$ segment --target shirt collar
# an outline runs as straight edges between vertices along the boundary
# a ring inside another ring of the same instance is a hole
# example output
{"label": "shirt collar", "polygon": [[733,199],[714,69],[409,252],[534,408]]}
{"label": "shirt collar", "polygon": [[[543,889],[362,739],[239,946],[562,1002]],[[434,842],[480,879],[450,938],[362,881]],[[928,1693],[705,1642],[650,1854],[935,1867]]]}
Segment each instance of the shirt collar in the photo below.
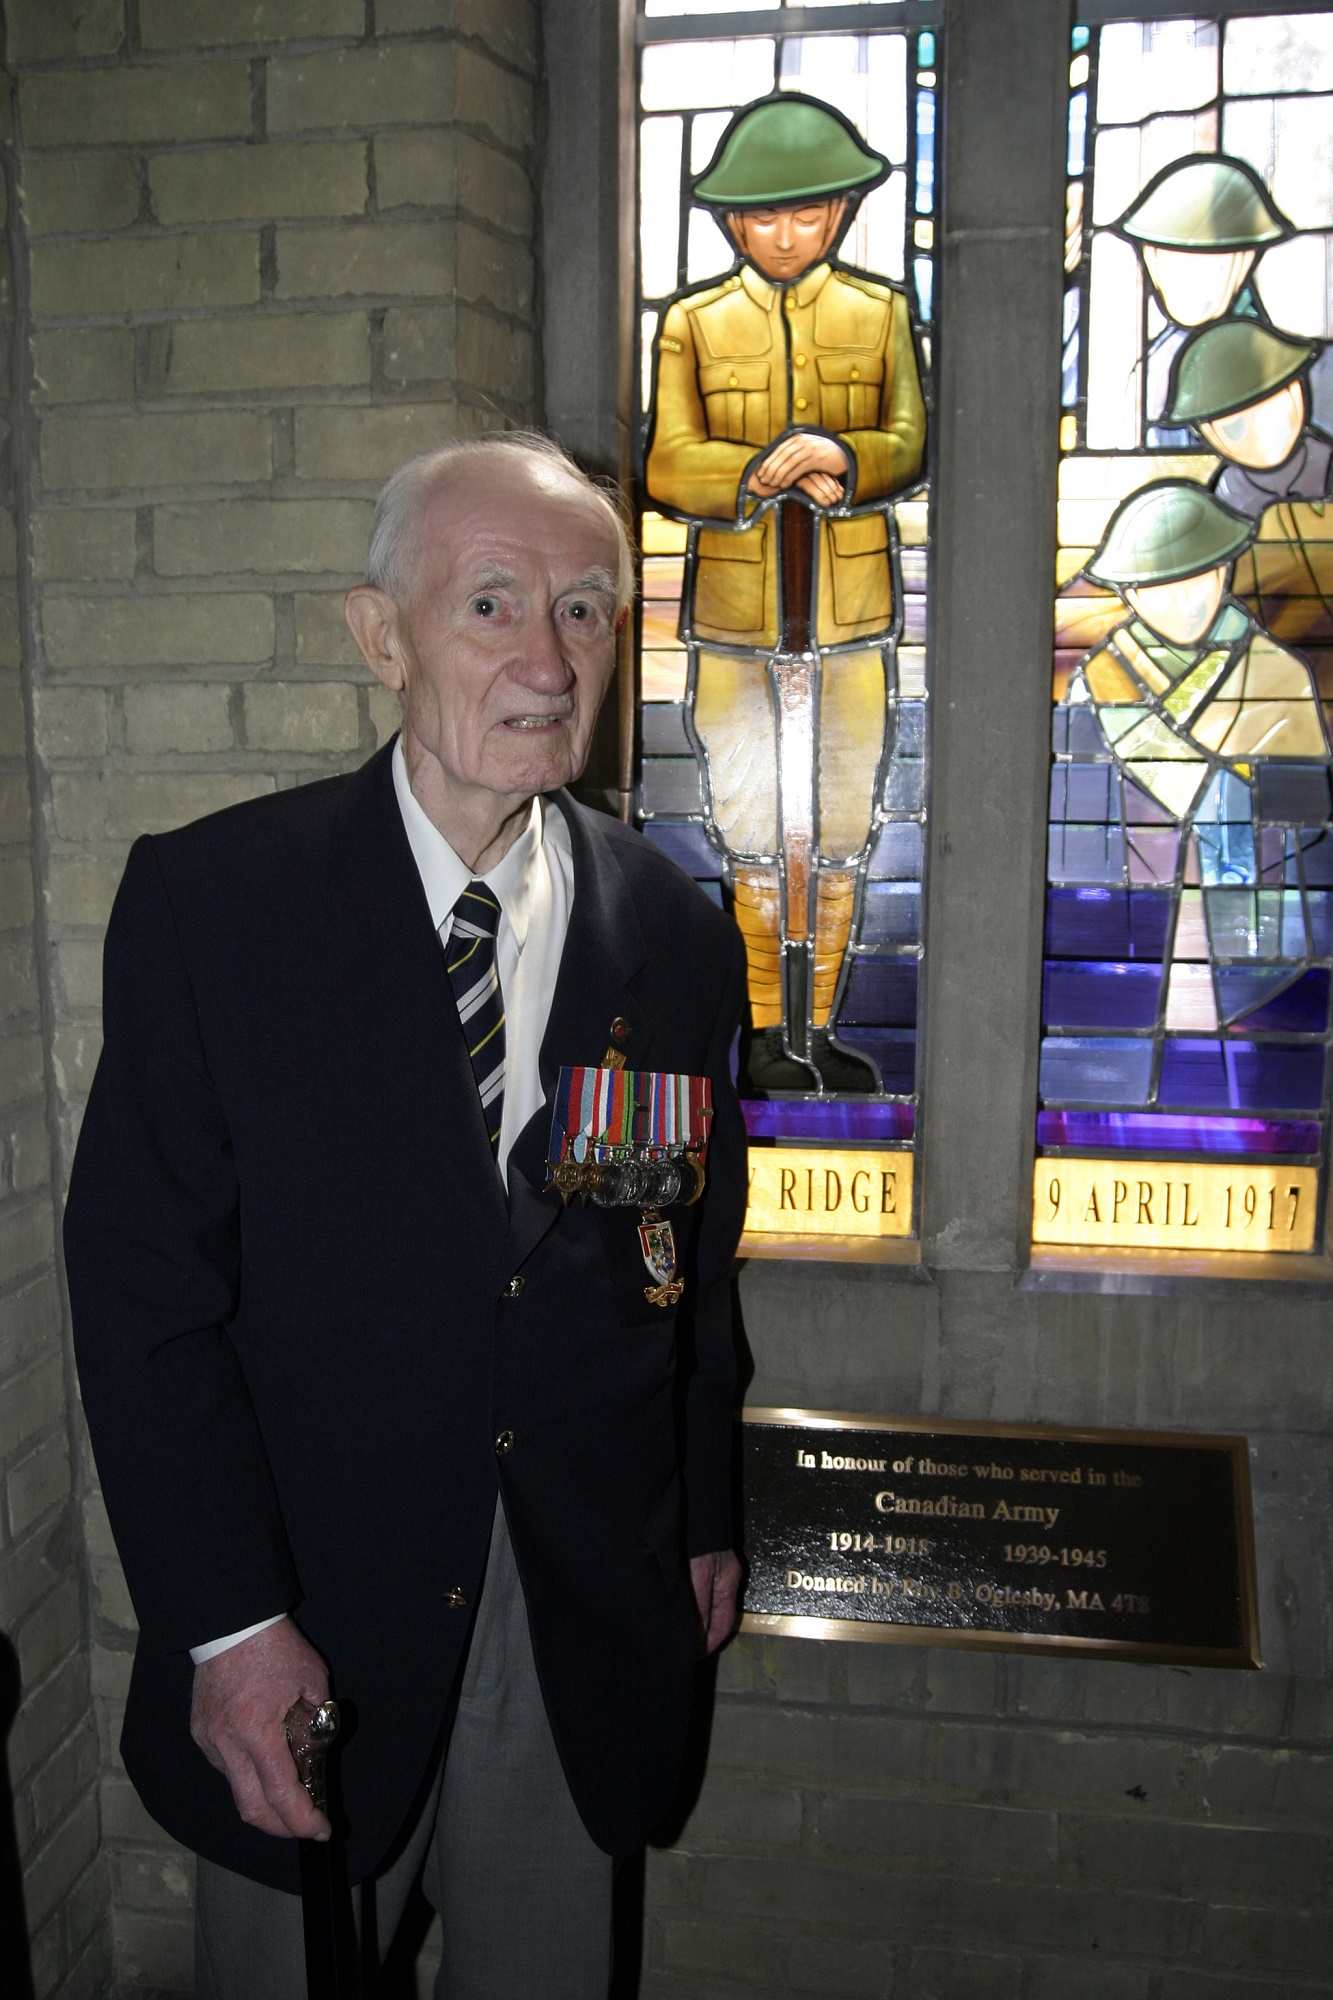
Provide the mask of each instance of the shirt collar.
{"label": "shirt collar", "polygon": [[[427,896],[432,922],[438,931],[447,921],[473,876],[444,836],[432,823],[410,788],[401,735],[391,756],[394,787],[408,840]],[[534,798],[527,825],[498,864],[480,878],[493,890],[509,923],[520,953],[525,944],[535,891],[543,839],[543,811],[541,798]]]}
{"label": "shirt collar", "polygon": [[748,263],[742,265],[740,276],[741,283],[749,295],[766,310],[771,309],[781,291],[785,290],[795,298],[797,305],[804,309],[814,300],[830,275],[830,266],[824,261],[810,268],[794,283],[783,287],[768,280],[753,266]]}

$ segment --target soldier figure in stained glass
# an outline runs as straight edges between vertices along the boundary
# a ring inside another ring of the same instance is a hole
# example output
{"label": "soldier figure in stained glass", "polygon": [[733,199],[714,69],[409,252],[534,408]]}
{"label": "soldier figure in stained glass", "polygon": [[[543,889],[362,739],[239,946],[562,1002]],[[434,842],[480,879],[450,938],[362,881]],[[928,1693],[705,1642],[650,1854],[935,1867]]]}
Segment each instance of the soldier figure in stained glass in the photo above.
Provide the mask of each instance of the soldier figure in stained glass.
{"label": "soldier figure in stained glass", "polygon": [[1299,892],[1309,879],[1326,879],[1329,811],[1328,742],[1308,663],[1269,635],[1229,592],[1233,564],[1252,539],[1253,525],[1190,480],[1163,480],[1136,491],[1118,509],[1084,574],[1116,590],[1132,614],[1081,664],[1069,699],[1092,702],[1101,733],[1121,773],[1181,828],[1174,888],[1193,880],[1202,885],[1220,1021],[1227,1026],[1261,1006],[1293,978],[1310,949]]}
{"label": "soldier figure in stained glass", "polygon": [[1219,500],[1257,523],[1254,541],[1238,560],[1233,585],[1237,596],[1276,637],[1303,647],[1318,669],[1333,643],[1333,516],[1326,505],[1333,485],[1333,442],[1311,422],[1310,371],[1320,347],[1240,318],[1217,322],[1192,336],[1181,350],[1172,374],[1171,421],[1191,424],[1224,462],[1212,485]]}
{"label": "soldier figure in stained glass", "polygon": [[885,280],[839,265],[833,257],[860,199],[889,169],[840,115],[812,100],[787,92],[746,107],[731,123],[693,195],[717,212],[741,254],[732,274],[677,297],[661,326],[645,485],[654,504],[693,523],[681,633],[693,645],[691,724],[704,761],[710,830],[727,857],[735,912],[747,945],[751,1026],[742,1084],[747,1091],[875,1091],[881,1082],[873,1062],[836,1041],[834,1011],[856,912],[858,870],[871,838],[885,745],[895,612],[891,526],[885,502],[919,477],[927,425],[907,298]]}
{"label": "soldier figure in stained glass", "polygon": [[1146,362],[1146,405],[1149,422],[1148,443],[1160,447],[1189,442],[1188,431],[1161,426],[1168,409],[1170,370],[1187,331],[1228,315],[1255,316],[1257,309],[1247,282],[1260,251],[1294,234],[1292,225],[1276,208],[1266,188],[1248,164],[1222,156],[1196,155],[1170,164],[1150,182],[1115,226],[1139,251],[1162,320],[1151,334]]}

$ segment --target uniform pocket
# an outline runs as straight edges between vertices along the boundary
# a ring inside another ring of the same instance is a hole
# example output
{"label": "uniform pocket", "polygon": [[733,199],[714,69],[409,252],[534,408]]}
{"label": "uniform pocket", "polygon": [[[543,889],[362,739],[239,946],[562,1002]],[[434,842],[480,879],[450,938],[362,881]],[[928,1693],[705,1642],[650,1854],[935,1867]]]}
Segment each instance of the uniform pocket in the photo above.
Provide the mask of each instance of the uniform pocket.
{"label": "uniform pocket", "polygon": [[828,520],[832,552],[831,564],[835,618],[841,626],[863,626],[870,623],[887,624],[892,612],[892,597],[887,524],[882,512]]}
{"label": "uniform pocket", "polygon": [[710,438],[762,446],[770,440],[770,406],[771,368],[769,362],[738,361],[703,363],[699,368],[699,383],[704,402]]}
{"label": "uniform pocket", "polygon": [[695,624],[722,632],[753,633],[762,627],[764,621],[767,532],[762,527],[730,533],[703,529],[698,537],[694,614]]}
{"label": "uniform pocket", "polygon": [[841,352],[816,356],[816,363],[820,379],[820,406],[822,427],[836,432],[875,427],[878,423],[885,368],[884,358],[881,354]]}

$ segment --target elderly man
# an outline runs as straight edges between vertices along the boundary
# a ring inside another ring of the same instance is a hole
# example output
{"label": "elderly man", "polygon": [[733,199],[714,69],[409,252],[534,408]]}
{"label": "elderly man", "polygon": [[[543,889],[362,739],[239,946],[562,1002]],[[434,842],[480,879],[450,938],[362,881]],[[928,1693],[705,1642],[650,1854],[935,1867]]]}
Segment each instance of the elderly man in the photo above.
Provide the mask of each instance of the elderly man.
{"label": "elderly man", "polygon": [[[104,1047],[75,1164],[65,1239],[83,1393],[103,1486],[141,1628],[123,1735],[126,1766],[153,1816],[199,1853],[197,1991],[213,2000],[294,2000],[304,1989],[294,1836],[327,1838],[329,1826],[298,1787],[282,1724],[291,1705],[335,1692],[356,1714],[340,1767],[352,1880],[374,1882],[378,1943],[385,1948],[417,1871],[444,1918],[443,1994],[589,2000],[608,1986],[611,1860],[641,1844],[677,1783],[697,1657],[731,1630],[738,1576],[731,1524],[729,1271],[744,1209],[743,1133],[727,1062],[744,995],[744,952],[730,923],[669,863],[631,831],[578,806],[562,788],[580,774],[632,589],[627,544],[612,501],[545,440],[514,436],[453,445],[401,467],[376,507],[366,584],[348,594],[347,619],[371,670],[400,698],[402,734],[357,773],[247,804],[133,848],[107,934]],[[648,1131],[653,1168],[593,1172],[606,1078],[631,1107],[684,1106],[674,1127]],[[577,1159],[587,1202],[564,1203],[547,1166]]]}

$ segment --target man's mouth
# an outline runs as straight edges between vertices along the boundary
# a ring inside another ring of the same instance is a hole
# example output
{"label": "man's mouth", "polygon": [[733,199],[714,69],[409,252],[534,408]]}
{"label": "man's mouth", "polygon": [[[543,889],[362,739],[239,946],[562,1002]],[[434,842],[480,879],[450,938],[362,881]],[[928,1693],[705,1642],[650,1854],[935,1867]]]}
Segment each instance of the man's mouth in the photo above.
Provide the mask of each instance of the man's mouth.
{"label": "man's mouth", "polygon": [[504,726],[514,731],[537,731],[557,728],[563,726],[569,720],[566,715],[523,715],[506,718]]}

